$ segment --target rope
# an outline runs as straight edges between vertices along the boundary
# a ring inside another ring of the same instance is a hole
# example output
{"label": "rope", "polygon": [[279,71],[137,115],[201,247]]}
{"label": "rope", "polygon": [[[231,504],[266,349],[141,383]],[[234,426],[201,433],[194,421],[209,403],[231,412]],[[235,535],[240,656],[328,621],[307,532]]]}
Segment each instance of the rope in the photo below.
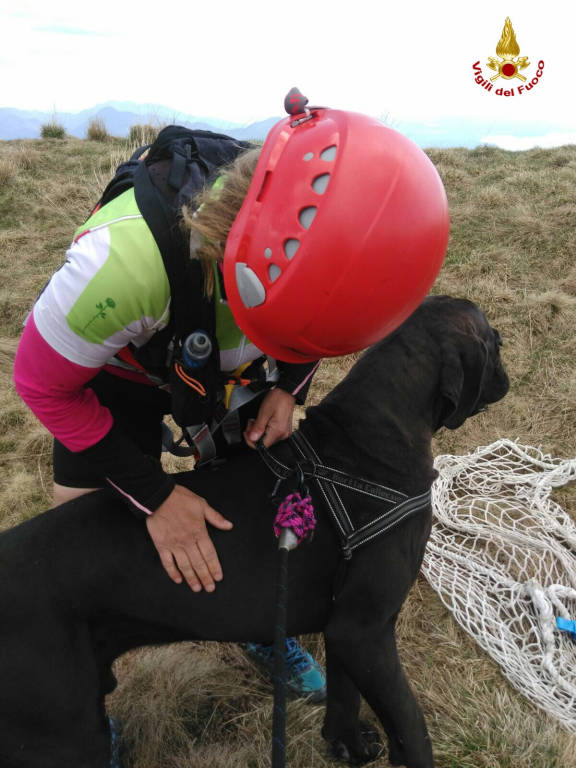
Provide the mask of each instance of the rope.
{"label": "rope", "polygon": [[434,462],[439,475],[433,486],[434,524],[422,567],[423,573],[457,621],[498,664],[510,683],[536,705],[554,716],[570,731],[576,733],[576,645],[569,632],[560,631],[555,620],[561,618],[570,624],[576,617],[576,523],[551,497],[552,490],[576,479],[576,460],[555,459],[534,448],[503,439],[463,456],[440,455]]}
{"label": "rope", "polygon": [[310,495],[307,495],[303,498],[300,493],[296,492],[287,496],[279,506],[274,525],[274,534],[279,538],[284,528],[288,528],[292,530],[296,536],[299,544],[312,533],[316,525],[316,521]]}
{"label": "rope", "polygon": [[274,642],[274,696],[272,750],[272,768],[284,768],[285,764],[286,698],[286,629],[288,590],[287,584],[288,572],[288,553],[314,532],[316,521],[310,495],[302,496],[298,491],[288,495],[279,506],[274,525],[274,532],[279,541]]}
{"label": "rope", "polygon": [[274,694],[273,717],[272,752],[272,768],[284,768],[285,764],[286,701],[286,633],[287,599],[288,549],[280,548],[278,552],[278,565],[274,646],[274,663],[273,688]]}

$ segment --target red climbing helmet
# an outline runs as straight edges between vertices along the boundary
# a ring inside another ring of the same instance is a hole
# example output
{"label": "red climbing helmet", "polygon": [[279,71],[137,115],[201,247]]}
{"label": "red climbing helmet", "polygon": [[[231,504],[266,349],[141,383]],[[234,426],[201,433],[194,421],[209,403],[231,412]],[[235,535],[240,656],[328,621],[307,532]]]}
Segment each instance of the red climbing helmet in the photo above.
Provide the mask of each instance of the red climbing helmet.
{"label": "red climbing helmet", "polygon": [[250,188],[227,238],[223,267],[226,292],[235,319],[248,338],[267,354],[286,362],[303,362],[357,351],[388,335],[407,318],[425,297],[443,263],[449,232],[448,206],[443,185],[431,161],[414,143],[377,120],[361,114],[325,108],[305,107],[307,100],[294,88],[286,98],[287,110],[293,114],[274,125],[263,146]]}

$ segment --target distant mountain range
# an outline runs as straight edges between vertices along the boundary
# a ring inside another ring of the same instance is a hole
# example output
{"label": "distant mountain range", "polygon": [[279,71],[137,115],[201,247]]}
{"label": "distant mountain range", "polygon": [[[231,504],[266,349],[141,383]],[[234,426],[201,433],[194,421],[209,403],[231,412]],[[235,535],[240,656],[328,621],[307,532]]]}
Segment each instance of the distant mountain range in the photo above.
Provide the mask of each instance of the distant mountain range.
{"label": "distant mountain range", "polygon": [[[184,114],[168,107],[157,105],[143,105],[130,102],[110,101],[76,113],[30,111],[13,108],[0,108],[0,140],[39,138],[42,126],[52,120],[63,126],[68,134],[80,138],[85,138],[90,121],[97,118],[102,120],[109,134],[120,137],[127,136],[132,125],[147,123],[161,125],[173,123],[193,128],[205,129],[225,133],[239,139],[250,139],[263,140],[280,115],[246,125],[236,122]],[[501,140],[508,135],[516,140],[531,137],[544,138],[556,133],[568,136],[566,126],[556,126],[544,121],[518,122],[490,119],[482,120],[467,118],[450,117],[432,121],[392,121],[391,126],[410,138],[421,147],[462,147],[473,148],[481,144],[507,145]],[[537,142],[528,141],[529,145],[534,146]]]}
{"label": "distant mountain range", "polygon": [[156,105],[145,106],[129,102],[109,102],[75,113],[63,112],[51,113],[10,108],[0,108],[0,140],[40,138],[42,125],[54,121],[63,126],[68,134],[80,138],[85,138],[90,121],[101,118],[109,134],[120,137],[128,136],[131,126],[138,124],[164,125],[174,123],[188,127],[222,132],[239,139],[263,139],[279,117],[274,117],[247,125],[215,119],[187,115],[167,107]]}

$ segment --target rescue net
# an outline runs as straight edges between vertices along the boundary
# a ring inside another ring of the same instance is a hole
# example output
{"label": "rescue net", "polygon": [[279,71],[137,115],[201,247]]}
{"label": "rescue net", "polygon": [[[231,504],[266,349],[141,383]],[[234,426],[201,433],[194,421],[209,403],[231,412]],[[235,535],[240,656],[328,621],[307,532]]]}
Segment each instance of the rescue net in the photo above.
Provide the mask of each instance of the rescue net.
{"label": "rescue net", "polygon": [[566,626],[576,629],[576,582],[576,523],[551,497],[552,490],[576,479],[576,460],[559,460],[543,454],[540,450],[503,439],[463,456],[439,455],[434,462],[439,475],[433,487],[434,524],[422,567],[423,573],[457,621],[500,666],[505,677],[528,699],[554,716],[570,731],[576,733],[576,636],[557,628],[556,617]]}

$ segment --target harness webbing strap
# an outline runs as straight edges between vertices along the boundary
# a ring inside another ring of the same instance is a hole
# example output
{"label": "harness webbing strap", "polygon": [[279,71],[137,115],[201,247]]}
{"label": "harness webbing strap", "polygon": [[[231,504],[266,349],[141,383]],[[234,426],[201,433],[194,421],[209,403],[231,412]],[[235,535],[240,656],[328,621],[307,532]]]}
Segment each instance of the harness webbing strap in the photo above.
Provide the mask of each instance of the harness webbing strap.
{"label": "harness webbing strap", "polygon": [[431,491],[429,490],[421,495],[411,498],[393,508],[370,523],[355,531],[349,539],[348,543],[351,550],[355,549],[397,525],[405,519],[413,515],[429,506],[431,502]]}
{"label": "harness webbing strap", "polygon": [[[296,473],[314,479],[324,499],[336,526],[344,555],[347,559],[351,557],[353,551],[429,506],[431,502],[431,489],[415,497],[409,497],[403,493],[364,479],[354,477],[336,469],[324,465],[307,439],[301,432],[297,431],[289,438],[293,451],[303,459],[291,467],[278,460],[260,442],[259,451],[265,463],[275,476],[284,481]],[[335,485],[387,502],[393,506],[373,520],[359,528],[355,527]]]}
{"label": "harness webbing strap", "polygon": [[[213,338],[214,312],[211,303],[204,295],[202,269],[199,261],[188,259],[183,251],[185,243],[170,206],[167,201],[151,180],[147,166],[144,162],[140,162],[134,174],[134,193],[138,207],[150,229],[160,251],[170,287],[171,301],[171,314],[175,324],[177,333],[181,335],[185,329],[203,328]],[[190,301],[190,295],[194,295],[194,301]]]}
{"label": "harness webbing strap", "polygon": [[[331,482],[314,475],[318,486],[324,498],[339,531],[341,538],[346,542],[354,532],[354,527],[352,522],[336,488]],[[310,444],[303,435],[297,432],[294,435],[293,442],[300,454],[305,458],[311,459],[314,463],[314,469],[319,465],[319,458]]]}

